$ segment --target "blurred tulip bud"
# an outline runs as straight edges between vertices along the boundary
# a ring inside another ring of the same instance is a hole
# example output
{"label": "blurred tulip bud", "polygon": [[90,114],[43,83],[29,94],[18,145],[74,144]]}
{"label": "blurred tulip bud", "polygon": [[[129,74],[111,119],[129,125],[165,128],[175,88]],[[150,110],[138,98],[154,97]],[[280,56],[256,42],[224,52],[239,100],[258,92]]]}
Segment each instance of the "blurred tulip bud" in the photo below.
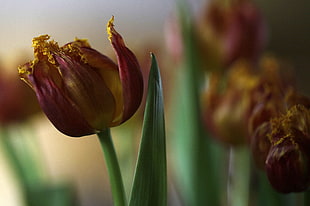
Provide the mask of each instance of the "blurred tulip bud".
{"label": "blurred tulip bud", "polygon": [[245,59],[254,63],[257,60],[265,45],[266,39],[266,27],[264,21],[260,12],[252,2],[248,1],[239,1],[229,4],[228,6],[219,1],[213,1],[208,5],[207,9],[197,23],[198,33],[197,31],[199,44],[203,57],[202,59],[207,66],[210,67],[220,68],[229,65],[238,59]]}
{"label": "blurred tulip bud", "polygon": [[261,169],[264,169],[265,167],[265,162],[271,146],[270,139],[269,141],[268,135],[271,131],[270,123],[267,121],[258,126],[258,127],[255,131],[251,137],[250,147],[254,161],[257,167]]}
{"label": "blurred tulip bud", "polygon": [[[239,61],[234,63],[227,72],[226,76],[222,76],[218,73],[212,73],[209,77],[208,85],[204,93],[204,99],[203,106],[205,121],[209,131],[212,131],[215,137],[226,143],[234,145],[237,144],[242,144],[246,142],[251,144],[252,136],[260,125],[281,114],[287,111],[286,97],[290,90],[294,88],[291,77],[282,76],[283,68],[276,59],[271,57],[263,57],[257,69],[255,66],[247,61]],[[255,140],[255,142],[260,142],[260,140]]]}
{"label": "blurred tulip bud", "polygon": [[288,108],[287,101],[286,103],[287,96],[294,87],[292,77],[288,75],[282,75],[283,73],[287,74],[288,73],[285,67],[282,66],[274,57],[266,56],[261,59],[260,64],[260,79],[258,84],[255,90],[255,103],[251,116],[249,120],[249,134],[253,134],[258,126],[259,127],[262,123],[267,122],[271,119],[285,113]]}
{"label": "blurred tulip bud", "polygon": [[299,192],[305,191],[309,186],[309,157],[305,153],[299,146],[288,140],[284,140],[283,144],[276,146],[272,146],[266,160],[266,170],[269,180],[272,185],[277,191],[282,193]]}
{"label": "blurred tulip bud", "polygon": [[18,78],[18,76],[14,76],[10,74],[1,73],[0,78],[0,122],[1,126],[5,126],[9,124],[15,123],[26,120],[26,119],[40,111],[39,105],[37,103],[35,96]]}
{"label": "blurred tulip bud", "polygon": [[249,127],[248,129],[250,134],[254,133],[255,131],[262,123],[267,122],[272,118],[277,116],[283,112],[284,110],[285,105],[283,101],[283,98],[272,97],[271,94],[267,96],[266,95],[265,99],[262,99],[262,101],[257,103],[254,107],[249,120]]}
{"label": "blurred tulip bud", "polygon": [[[248,140],[256,166],[261,169],[265,169],[265,163],[271,144],[268,135],[271,131],[270,124],[270,120],[275,117],[279,116],[285,109],[284,98],[278,94],[274,93],[268,93],[263,95],[261,101],[258,100],[256,105],[254,107],[248,122],[248,132],[249,130]],[[269,92],[267,91],[261,91],[264,92]]]}
{"label": "blurred tulip bud", "polygon": [[126,47],[122,38],[116,31],[113,24],[114,17],[107,24],[108,35],[117,57],[118,65],[106,56],[91,48],[87,41],[78,39],[61,47],[54,41],[48,41],[50,37],[47,34],[33,39],[34,55],[34,60],[19,67],[19,75],[35,92],[40,105],[47,116],[57,129],[69,136],[82,136],[96,133],[109,127],[115,126],[120,124],[127,120],[135,113],[141,102],[143,91],[143,81],[142,76],[138,62],[134,54]]}
{"label": "blurred tulip bud", "polygon": [[306,191],[310,184],[310,114],[310,110],[300,104],[298,104],[289,109],[286,114],[272,120],[271,123],[271,133],[269,134],[269,138],[272,144],[268,155],[266,159],[266,163],[265,167],[269,181],[276,190],[282,193],[297,192]]}
{"label": "blurred tulip bud", "polygon": [[286,99],[287,107],[289,108],[295,105],[300,104],[304,106],[309,109],[310,109],[310,98],[306,97],[306,96],[301,94],[297,92],[293,89],[290,89],[286,95]]}
{"label": "blurred tulip bud", "polygon": [[245,62],[240,62],[230,69],[226,79],[226,85],[223,85],[222,79],[215,74],[211,75],[208,87],[204,94],[203,106],[204,118],[209,131],[213,133],[214,137],[225,143],[235,145],[241,144],[245,143],[248,135],[248,120],[252,111],[253,106],[255,102],[254,92],[259,82],[259,77],[253,74],[252,71],[251,66]]}

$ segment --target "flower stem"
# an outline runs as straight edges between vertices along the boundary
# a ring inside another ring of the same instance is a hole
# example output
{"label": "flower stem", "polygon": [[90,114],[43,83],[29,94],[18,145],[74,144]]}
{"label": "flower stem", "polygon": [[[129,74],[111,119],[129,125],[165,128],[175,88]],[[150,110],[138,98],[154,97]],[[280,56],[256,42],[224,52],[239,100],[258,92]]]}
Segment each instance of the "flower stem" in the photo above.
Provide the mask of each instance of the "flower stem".
{"label": "flower stem", "polygon": [[99,139],[103,150],[106,163],[110,180],[111,188],[114,204],[116,206],[126,206],[127,202],[125,193],[121,174],[120,169],[111,136],[110,129],[106,129],[98,134]]}
{"label": "flower stem", "polygon": [[5,151],[4,152],[8,159],[10,163],[13,168],[12,168],[15,172],[17,176],[22,183],[22,184],[26,184],[27,182],[27,178],[21,165],[18,159],[16,152],[15,152],[13,147],[8,136],[8,132],[6,131],[1,131],[1,138],[0,136],[1,144],[1,151]]}
{"label": "flower stem", "polygon": [[233,148],[230,148],[229,173],[229,178],[227,186],[227,205],[232,206],[244,206],[248,205],[249,197],[249,191],[250,165],[250,161],[248,152],[247,148],[241,147],[237,147]]}

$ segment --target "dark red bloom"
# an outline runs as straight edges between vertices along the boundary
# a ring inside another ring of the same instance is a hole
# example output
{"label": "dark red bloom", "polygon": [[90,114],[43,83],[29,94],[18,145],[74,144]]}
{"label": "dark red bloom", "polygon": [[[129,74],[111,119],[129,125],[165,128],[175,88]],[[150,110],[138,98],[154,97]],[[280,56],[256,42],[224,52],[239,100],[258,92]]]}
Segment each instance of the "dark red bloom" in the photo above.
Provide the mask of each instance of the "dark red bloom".
{"label": "dark red bloom", "polygon": [[266,163],[265,167],[268,178],[273,187],[278,191],[284,193],[305,191],[310,185],[310,114],[310,110],[300,104],[297,104],[289,109],[286,114],[272,120],[271,123],[271,132],[269,135],[271,146],[270,150],[266,159]]}
{"label": "dark red bloom", "polygon": [[230,65],[235,61],[239,59],[245,59],[252,62],[256,62],[258,59],[266,43],[266,26],[263,18],[258,8],[251,1],[241,1],[225,4],[223,2],[213,1],[206,5],[208,6],[202,17],[200,17],[197,25],[198,29],[197,35],[198,39],[199,47],[202,51],[201,53],[203,64],[204,62],[209,69],[226,67]]}
{"label": "dark red bloom", "polygon": [[108,35],[117,57],[118,65],[106,56],[91,48],[87,41],[78,39],[61,47],[54,41],[48,41],[50,37],[47,34],[33,39],[34,54],[35,56],[34,60],[19,67],[19,73],[22,80],[32,87],[36,94],[40,104],[44,112],[57,129],[70,136],[82,136],[92,134],[107,128],[118,125],[129,119],[139,107],[143,93],[143,81],[139,64],[134,54],[126,47],[122,38],[116,31],[113,26],[114,17],[107,24]]}

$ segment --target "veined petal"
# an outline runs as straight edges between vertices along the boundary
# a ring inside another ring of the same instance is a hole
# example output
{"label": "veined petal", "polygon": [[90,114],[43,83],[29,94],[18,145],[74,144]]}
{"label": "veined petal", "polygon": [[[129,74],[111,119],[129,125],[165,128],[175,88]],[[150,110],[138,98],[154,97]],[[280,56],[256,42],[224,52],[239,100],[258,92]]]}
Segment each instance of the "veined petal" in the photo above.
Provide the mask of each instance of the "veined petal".
{"label": "veined petal", "polygon": [[277,145],[271,147],[268,155],[266,159],[266,163],[265,167],[267,174],[269,180],[272,185],[277,191],[282,193],[299,192],[305,191],[309,186],[310,182],[309,169],[309,159],[306,153],[302,150],[301,146],[290,139],[286,138],[284,141]]}
{"label": "veined petal", "polygon": [[[23,77],[26,81],[34,89],[40,105],[43,110],[48,118],[58,130],[69,136],[82,136],[92,134],[95,132],[85,120],[81,113],[75,106],[73,102],[68,98],[66,93],[58,86],[59,82],[56,84],[51,76],[49,76],[45,71],[50,71],[55,68],[48,68],[49,64],[45,62],[38,62],[33,69],[33,73],[29,73]],[[22,68],[29,72],[32,68],[30,68],[30,64],[26,64],[20,68]]]}
{"label": "veined petal", "polygon": [[[86,40],[77,40],[60,48],[57,43],[53,41],[49,41],[49,35],[44,35],[33,39],[33,44],[35,52],[35,59],[19,68],[19,73],[22,79],[32,87],[35,91],[43,109],[51,121],[60,131],[71,136],[80,136],[94,133],[101,130],[109,127],[115,116],[116,100],[106,83],[101,73],[86,61],[95,62],[94,59],[100,59],[105,70],[110,70],[117,74],[113,76],[118,76],[118,71],[115,64],[106,57],[98,52],[93,51],[88,56],[83,54],[79,47],[88,47],[88,50],[92,50]],[[87,132],[79,132],[83,127],[83,123]],[[110,75],[104,78],[112,77]],[[80,128],[75,130],[76,126]],[[120,84],[120,80],[116,83]]]}
{"label": "veined petal", "polygon": [[138,108],[141,102],[143,94],[143,79],[139,64],[135,56],[126,46],[120,34],[115,30],[113,24],[114,18],[113,15],[107,25],[107,32],[109,36],[109,39],[116,54],[118,63],[120,79],[122,84],[124,105],[123,111],[122,122],[114,122],[114,126],[129,119],[135,112]]}
{"label": "veined petal", "polygon": [[62,77],[64,84],[63,89],[68,92],[68,96],[75,104],[89,124],[95,129],[100,130],[109,127],[109,123],[113,120],[115,109],[115,100],[112,94],[106,85],[100,74],[87,64],[82,64],[78,61],[68,55],[63,55],[61,53],[54,55],[57,62],[62,75]]}
{"label": "veined petal", "polygon": [[120,122],[122,118],[124,104],[123,99],[123,94],[122,87],[119,75],[118,67],[111,59],[91,48],[87,47],[79,47],[79,49],[83,56],[83,59],[96,71],[100,74],[109,90],[113,95],[116,103],[115,106],[115,110],[114,115],[113,122]]}

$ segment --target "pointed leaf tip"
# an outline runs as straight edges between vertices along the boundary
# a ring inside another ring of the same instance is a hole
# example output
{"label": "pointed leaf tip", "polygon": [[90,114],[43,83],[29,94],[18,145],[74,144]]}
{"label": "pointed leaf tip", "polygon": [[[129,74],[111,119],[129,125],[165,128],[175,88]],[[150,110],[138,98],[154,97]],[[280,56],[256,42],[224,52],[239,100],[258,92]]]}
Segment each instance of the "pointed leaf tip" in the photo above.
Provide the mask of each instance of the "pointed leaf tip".
{"label": "pointed leaf tip", "polygon": [[134,181],[131,193],[130,206],[160,205],[165,206],[167,205],[167,177],[165,131],[164,111],[162,90],[160,74],[155,55],[151,53],[152,62],[151,69],[149,76],[148,91],[142,135]]}

